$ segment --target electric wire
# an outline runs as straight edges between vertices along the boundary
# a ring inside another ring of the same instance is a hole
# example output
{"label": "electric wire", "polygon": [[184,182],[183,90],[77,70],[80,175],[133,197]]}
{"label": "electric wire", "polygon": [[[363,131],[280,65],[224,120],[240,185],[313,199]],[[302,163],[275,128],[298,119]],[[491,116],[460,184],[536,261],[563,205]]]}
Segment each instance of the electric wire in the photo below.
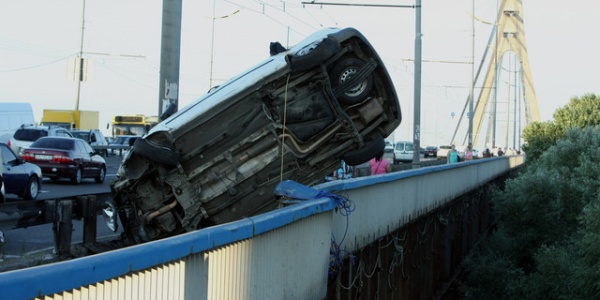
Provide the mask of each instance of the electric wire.
{"label": "electric wire", "polygon": [[39,68],[42,67],[66,60],[74,56],[76,54],[70,54],[70,55],[63,57],[59,58],[55,60],[40,64],[22,67],[9,69],[0,69],[0,73],[16,72],[21,71]]}

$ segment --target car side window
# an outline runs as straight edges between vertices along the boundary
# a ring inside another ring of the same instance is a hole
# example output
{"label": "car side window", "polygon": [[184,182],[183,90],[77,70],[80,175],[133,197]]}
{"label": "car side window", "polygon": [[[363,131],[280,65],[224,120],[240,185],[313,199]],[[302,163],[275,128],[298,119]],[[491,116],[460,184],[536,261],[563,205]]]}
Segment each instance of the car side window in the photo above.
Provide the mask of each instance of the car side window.
{"label": "car side window", "polygon": [[94,151],[91,146],[87,143],[81,142],[83,141],[78,141],[79,144],[80,142],[81,147],[81,151],[86,153],[83,153],[88,155],[92,154]]}
{"label": "car side window", "polygon": [[7,165],[8,165],[14,162],[17,158],[7,147],[3,146],[2,147],[1,151],[2,155],[2,164]]}

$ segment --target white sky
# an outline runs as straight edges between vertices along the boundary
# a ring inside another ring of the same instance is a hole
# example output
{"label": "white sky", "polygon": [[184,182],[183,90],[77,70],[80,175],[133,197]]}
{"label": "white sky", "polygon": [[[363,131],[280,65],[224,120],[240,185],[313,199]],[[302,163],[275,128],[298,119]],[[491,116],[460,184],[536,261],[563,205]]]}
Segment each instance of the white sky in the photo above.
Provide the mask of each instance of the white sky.
{"label": "white sky", "polygon": [[[412,140],[414,67],[415,13],[414,9],[302,5],[301,1],[249,0],[183,1],[179,107],[183,107],[207,91],[211,85],[210,67],[212,59],[212,85],[216,85],[267,58],[271,40],[293,45],[321,27],[355,27],[367,37],[382,57],[392,77],[401,100],[403,121],[395,135],[396,140]],[[158,111],[162,0],[86,0],[86,16],[83,53],[85,57],[94,59],[89,81],[82,83],[79,109],[100,111],[100,128],[107,133],[106,125],[116,114],[137,114],[156,115]],[[36,121],[40,121],[43,109],[75,109],[76,83],[68,79],[69,62],[78,54],[81,41],[82,0],[0,0],[0,102],[31,102]],[[593,33],[600,27],[600,1],[525,0],[523,13],[531,71],[542,120],[551,120],[554,111],[568,103],[571,97],[592,93],[600,94],[600,61],[597,57],[600,41]],[[424,62],[422,72],[421,113],[421,145],[449,143],[457,118],[450,117],[453,111],[457,116],[468,97],[472,66],[462,63]],[[422,0],[423,61],[471,62],[471,20],[472,0],[443,1],[439,0]],[[493,27],[484,22],[475,22],[475,63],[477,68]],[[474,15],[482,21],[494,22],[498,0],[477,0]],[[334,1],[341,2],[413,5],[410,1]],[[508,132],[506,124],[498,125],[498,132]],[[505,134],[498,134],[498,140],[508,139]],[[214,45],[210,40],[214,31]]]}

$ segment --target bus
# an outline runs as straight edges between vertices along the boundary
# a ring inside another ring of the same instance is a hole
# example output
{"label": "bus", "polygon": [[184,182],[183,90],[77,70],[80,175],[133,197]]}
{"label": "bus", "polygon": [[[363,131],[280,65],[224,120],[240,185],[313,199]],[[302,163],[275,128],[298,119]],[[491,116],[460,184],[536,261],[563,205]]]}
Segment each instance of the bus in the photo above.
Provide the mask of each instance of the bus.
{"label": "bus", "polygon": [[153,127],[157,124],[159,120],[157,116],[131,115],[118,115],[113,117],[112,128],[112,136],[114,137],[124,135],[134,135],[141,136],[145,134]]}

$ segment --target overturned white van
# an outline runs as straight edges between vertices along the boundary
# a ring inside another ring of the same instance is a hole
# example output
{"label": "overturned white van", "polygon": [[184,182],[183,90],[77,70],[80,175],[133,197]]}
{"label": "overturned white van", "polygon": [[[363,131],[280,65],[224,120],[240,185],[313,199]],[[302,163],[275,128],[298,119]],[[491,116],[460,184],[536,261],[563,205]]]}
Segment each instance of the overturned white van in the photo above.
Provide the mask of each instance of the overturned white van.
{"label": "overturned white van", "polygon": [[294,47],[274,55],[238,76],[213,89],[197,100],[160,123],[142,138],[137,140],[121,164],[117,180],[111,184],[114,202],[110,209],[118,214],[124,227],[124,237],[130,243],[138,243],[157,239],[266,212],[278,208],[278,201],[272,192],[278,183],[289,179],[307,185],[316,183],[336,169],[342,159],[347,163],[356,165],[367,161],[384,148],[384,138],[391,134],[401,122],[401,113],[396,91],[381,59],[363,35],[353,28],[330,28],[315,33]]}

